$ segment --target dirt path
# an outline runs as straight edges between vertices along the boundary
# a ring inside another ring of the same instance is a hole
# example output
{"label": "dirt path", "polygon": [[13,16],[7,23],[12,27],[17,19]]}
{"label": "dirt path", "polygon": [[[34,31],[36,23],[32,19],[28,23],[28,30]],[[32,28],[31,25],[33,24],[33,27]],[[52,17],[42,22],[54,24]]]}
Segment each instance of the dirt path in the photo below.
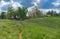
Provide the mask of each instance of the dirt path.
{"label": "dirt path", "polygon": [[22,32],[20,32],[19,35],[18,39],[22,39]]}

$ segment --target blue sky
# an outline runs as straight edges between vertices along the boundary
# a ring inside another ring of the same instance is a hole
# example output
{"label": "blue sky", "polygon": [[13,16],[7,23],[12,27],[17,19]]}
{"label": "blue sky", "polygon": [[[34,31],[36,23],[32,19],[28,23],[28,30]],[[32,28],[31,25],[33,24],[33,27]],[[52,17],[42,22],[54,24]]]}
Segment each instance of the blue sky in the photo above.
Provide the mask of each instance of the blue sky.
{"label": "blue sky", "polygon": [[38,3],[36,4],[42,9],[60,9],[60,0],[0,0],[0,11],[8,10],[7,9],[9,5],[10,6],[11,3],[13,3],[13,8],[15,5],[15,9],[17,6],[24,6],[28,8],[34,6],[34,3]]}

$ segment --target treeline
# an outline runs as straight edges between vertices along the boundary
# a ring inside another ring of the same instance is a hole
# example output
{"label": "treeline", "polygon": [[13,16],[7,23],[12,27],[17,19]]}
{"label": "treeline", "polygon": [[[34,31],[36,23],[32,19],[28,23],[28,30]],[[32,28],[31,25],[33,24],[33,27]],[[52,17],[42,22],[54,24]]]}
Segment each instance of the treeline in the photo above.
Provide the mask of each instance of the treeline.
{"label": "treeline", "polygon": [[46,16],[51,16],[60,17],[60,11],[58,14],[56,11],[50,10],[52,11],[48,11],[46,14]]}
{"label": "treeline", "polygon": [[[49,11],[45,14],[47,15],[44,15],[38,6],[35,6],[31,11],[27,11],[29,10],[25,7],[19,7],[16,9],[14,9],[11,5],[9,8],[8,6],[7,12],[1,12],[0,15],[0,19],[4,19],[17,20],[22,20],[22,21],[28,18],[35,18],[44,17],[48,16],[46,17],[51,16],[60,16],[60,13],[56,13],[58,12],[51,10],[53,11]],[[28,15],[28,16],[27,17],[27,15]]]}
{"label": "treeline", "polygon": [[[8,6],[7,12],[1,12],[0,17],[0,19],[9,19],[14,20],[12,19],[17,20],[24,20],[28,18],[32,18],[41,17],[42,15],[42,13],[36,5],[34,8],[30,13],[30,15],[27,8],[25,7],[19,7],[16,9],[14,9],[14,8],[10,6],[9,8]],[[30,16],[26,16],[27,12],[29,15]]]}

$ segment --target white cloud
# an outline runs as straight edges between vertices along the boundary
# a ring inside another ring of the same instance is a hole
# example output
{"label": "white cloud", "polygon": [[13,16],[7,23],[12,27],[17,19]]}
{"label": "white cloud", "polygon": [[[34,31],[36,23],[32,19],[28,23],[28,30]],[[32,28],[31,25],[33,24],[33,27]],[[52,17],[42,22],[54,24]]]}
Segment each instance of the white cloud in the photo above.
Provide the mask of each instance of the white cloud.
{"label": "white cloud", "polygon": [[2,0],[0,2],[0,11],[2,11],[1,7],[2,8],[4,6],[9,4],[9,2],[4,2],[6,1]]}
{"label": "white cloud", "polygon": [[40,0],[36,0],[36,3],[40,3]]}
{"label": "white cloud", "polygon": [[9,1],[12,3],[15,1],[11,0]]}
{"label": "white cloud", "polygon": [[60,6],[60,0],[56,0],[56,1],[52,3],[53,5],[57,7]]}
{"label": "white cloud", "polygon": [[32,5],[33,3],[36,7],[38,4],[39,2],[40,4],[40,0],[33,0]]}
{"label": "white cloud", "polygon": [[58,6],[60,6],[60,2],[56,2],[52,3],[52,4],[57,7]]}
{"label": "white cloud", "polygon": [[9,1],[11,2],[6,2],[3,0],[1,0],[0,3],[0,11],[2,11],[2,9],[1,9],[3,6],[11,4],[13,8],[22,7],[22,5],[20,3],[16,2],[15,2],[12,0]]}
{"label": "white cloud", "polygon": [[8,2],[6,2],[3,0],[0,2],[0,7],[4,7],[2,6],[7,5],[10,3]]}
{"label": "white cloud", "polygon": [[18,7],[23,7],[20,3],[16,2],[15,1],[12,5],[12,6],[14,9]]}
{"label": "white cloud", "polygon": [[15,2],[12,0],[10,0],[12,6],[15,10],[17,7],[22,7],[22,5],[20,4],[21,3]]}

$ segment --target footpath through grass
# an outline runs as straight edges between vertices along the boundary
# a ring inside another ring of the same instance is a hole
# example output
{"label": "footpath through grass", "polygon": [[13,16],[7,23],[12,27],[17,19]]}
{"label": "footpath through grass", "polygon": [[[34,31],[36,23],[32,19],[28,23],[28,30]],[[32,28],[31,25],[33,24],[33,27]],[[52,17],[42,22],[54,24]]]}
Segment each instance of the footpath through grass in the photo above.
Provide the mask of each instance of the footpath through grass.
{"label": "footpath through grass", "polygon": [[3,19],[5,20],[0,20],[0,39],[20,39],[19,34],[22,33],[21,38],[22,39],[60,39],[60,18],[58,17],[46,17],[42,18],[38,18],[30,19],[23,21],[19,21],[9,20]]}

